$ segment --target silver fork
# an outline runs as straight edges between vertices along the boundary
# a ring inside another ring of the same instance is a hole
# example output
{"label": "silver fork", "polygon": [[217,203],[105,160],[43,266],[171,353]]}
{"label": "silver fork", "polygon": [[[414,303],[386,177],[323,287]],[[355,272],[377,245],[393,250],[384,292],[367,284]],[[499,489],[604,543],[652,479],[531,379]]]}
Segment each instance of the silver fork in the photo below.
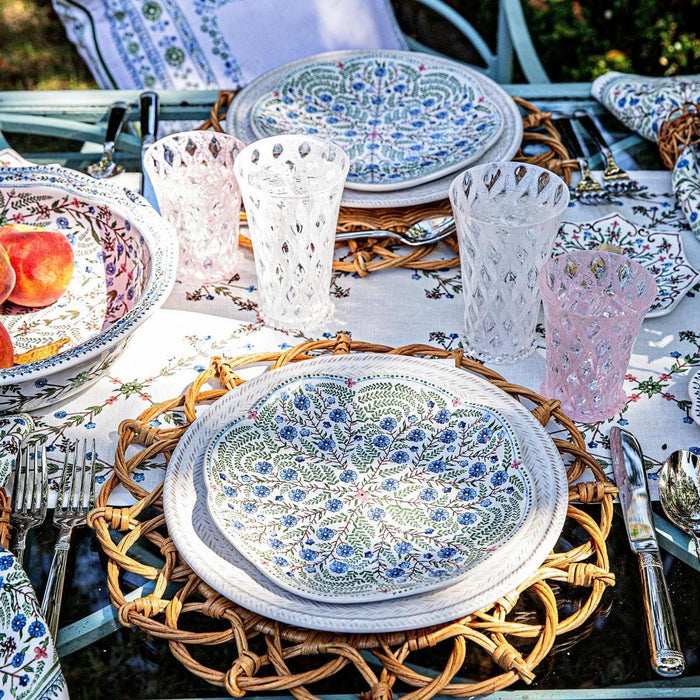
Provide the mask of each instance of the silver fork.
{"label": "silver fork", "polygon": [[571,124],[569,115],[563,114],[558,114],[552,116],[552,121],[562,137],[565,147],[570,151],[577,161],[582,178],[573,190],[573,194],[581,203],[594,205],[607,203],[612,201],[609,194],[603,186],[593,178],[581,144],[575,131]]}
{"label": "silver fork", "polygon": [[45,519],[47,510],[48,490],[48,474],[44,447],[36,443],[26,445],[22,445],[18,454],[12,497],[12,504],[11,523],[16,533],[15,542],[12,550],[21,566],[23,561],[27,535],[29,530],[41,524]]}
{"label": "silver fork", "polygon": [[603,175],[604,187],[616,194],[623,194],[640,192],[648,188],[630,177],[628,173],[617,164],[612,153],[595,121],[586,110],[576,110],[573,115],[586,130],[601,153],[605,161],[605,169]]}
{"label": "silver fork", "polygon": [[57,634],[70,540],[73,528],[85,524],[88,512],[95,506],[95,467],[96,463],[95,444],[93,439],[91,453],[88,453],[87,439],[82,444],[82,455],[80,448],[80,443],[76,443],[74,450],[67,449],[53,520],[54,525],[60,529],[48,577],[41,608],[46,619],[49,630],[55,639]]}

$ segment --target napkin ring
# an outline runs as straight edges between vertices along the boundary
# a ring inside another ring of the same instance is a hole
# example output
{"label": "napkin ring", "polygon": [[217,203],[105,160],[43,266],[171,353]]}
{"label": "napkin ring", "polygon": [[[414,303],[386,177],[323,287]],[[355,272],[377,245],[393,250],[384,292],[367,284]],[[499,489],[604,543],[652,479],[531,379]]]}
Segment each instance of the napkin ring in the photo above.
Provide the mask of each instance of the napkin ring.
{"label": "napkin ring", "polygon": [[11,499],[7,494],[4,487],[0,486],[0,547],[8,548],[10,543],[10,539],[12,527],[10,523],[11,507]]}
{"label": "napkin ring", "polygon": [[661,158],[664,165],[667,169],[672,170],[682,152],[689,146],[700,143],[700,103],[685,102],[684,104],[673,109],[668,115],[668,119],[661,124],[658,133],[658,144]]}

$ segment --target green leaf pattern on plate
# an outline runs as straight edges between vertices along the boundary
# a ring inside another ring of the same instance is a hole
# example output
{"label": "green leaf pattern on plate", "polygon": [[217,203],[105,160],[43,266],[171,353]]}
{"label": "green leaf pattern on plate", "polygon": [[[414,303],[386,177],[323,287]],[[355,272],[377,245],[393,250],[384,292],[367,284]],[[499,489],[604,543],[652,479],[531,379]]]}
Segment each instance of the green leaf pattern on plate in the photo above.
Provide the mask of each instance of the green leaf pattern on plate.
{"label": "green leaf pattern on plate", "polygon": [[285,133],[311,134],[331,140],[347,152],[351,162],[347,178],[349,186],[364,187],[400,188],[429,180],[465,167],[493,145],[503,129],[504,117],[497,105],[486,95],[482,84],[464,71],[446,62],[399,52],[371,52],[339,59],[318,60],[292,71],[281,80],[274,90],[262,96],[251,111],[251,127],[259,138]]}
{"label": "green leaf pattern on plate", "polygon": [[516,436],[499,413],[485,406],[472,405],[427,382],[408,377],[374,376],[357,380],[333,376],[304,376],[281,384],[251,408],[246,416],[226,427],[210,444],[205,459],[209,508],[218,526],[241,552],[279,584],[311,598],[355,601],[402,595],[448,585],[506,542],[531,513],[534,497],[528,472],[522,468]]}

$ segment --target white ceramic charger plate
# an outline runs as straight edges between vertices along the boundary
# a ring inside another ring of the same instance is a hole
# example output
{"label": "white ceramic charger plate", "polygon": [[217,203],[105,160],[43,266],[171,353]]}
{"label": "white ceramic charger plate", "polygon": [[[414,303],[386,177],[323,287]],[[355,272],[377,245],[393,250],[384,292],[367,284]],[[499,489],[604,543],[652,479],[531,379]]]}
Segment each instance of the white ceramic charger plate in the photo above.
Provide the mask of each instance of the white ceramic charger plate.
{"label": "white ceramic charger plate", "polygon": [[[523,132],[522,116],[517,105],[512,98],[502,87],[481,73],[449,59],[439,58],[452,67],[456,65],[480,84],[486,97],[493,102],[503,115],[503,129],[496,142],[483,153],[472,165],[493,161],[510,160],[517,152],[522,142]],[[346,188],[343,193],[341,204],[348,207],[373,208],[414,206],[446,199],[454,176],[450,174],[425,183],[398,190],[377,192],[360,191]],[[259,139],[251,127],[251,113],[254,106],[262,96],[268,94],[288,72],[308,64],[309,59],[301,59],[264,74],[253,81],[239,92],[228,109],[224,127],[227,133],[234,135],[245,143],[249,144]],[[319,55],[327,59],[340,61],[355,55],[358,51],[342,51]]]}
{"label": "white ceramic charger plate", "polygon": [[[287,624],[322,630],[352,633],[386,632],[420,628],[457,619],[493,602],[516,587],[538,568],[556,542],[564,523],[568,502],[566,472],[560,455],[547,432],[520,403],[485,380],[441,361],[401,356],[371,354],[372,363],[382,363],[384,371],[408,373],[427,379],[438,377],[440,382],[448,381],[452,389],[467,401],[492,406],[504,415],[514,430],[522,450],[523,461],[531,470],[537,502],[534,518],[496,556],[476,566],[465,580],[435,591],[381,601],[348,604],[314,601],[287,591],[267,578],[229,543],[211,518],[207,505],[207,488],[204,473],[204,456],[209,443],[231,420],[237,409],[238,393],[234,390],[212,405],[188,430],[174,450],[166,472],[163,495],[165,516],[171,536],[182,556],[199,576],[221,594],[252,611]],[[356,355],[318,358],[324,363],[337,362],[338,366],[366,362],[366,355]],[[273,370],[281,381],[300,371],[298,364]],[[313,370],[316,359],[303,362],[305,372]]]}
{"label": "white ceramic charger plate", "polygon": [[504,127],[504,116],[496,104],[486,95],[481,81],[465,65],[414,52],[390,51],[357,52],[341,61],[321,55],[309,58],[305,64],[289,70],[272,89],[258,99],[250,112],[251,127],[258,139],[287,133],[309,134],[329,140],[345,150],[351,160],[345,186],[355,190],[390,191],[424,183],[467,167],[496,142]]}
{"label": "white ceramic charger plate", "polygon": [[527,524],[537,503],[528,466],[523,464],[517,438],[505,418],[495,408],[464,402],[447,384],[404,374],[383,372],[383,363],[374,364],[367,354],[362,364],[315,361],[313,373],[300,366],[294,377],[279,381],[276,371],[257,376],[238,389],[238,415],[211,442],[204,457],[208,507],[213,520],[232,545],[278,585],[305,597],[339,603],[381,600],[440,588],[465,577],[480,561],[498,556],[499,550]]}

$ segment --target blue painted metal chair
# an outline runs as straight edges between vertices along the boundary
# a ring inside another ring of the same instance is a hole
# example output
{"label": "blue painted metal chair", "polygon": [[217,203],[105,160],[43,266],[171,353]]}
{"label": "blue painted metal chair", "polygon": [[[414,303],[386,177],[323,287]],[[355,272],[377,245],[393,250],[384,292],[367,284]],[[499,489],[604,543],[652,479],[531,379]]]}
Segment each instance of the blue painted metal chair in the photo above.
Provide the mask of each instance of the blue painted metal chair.
{"label": "blue painted metal chair", "polygon": [[[448,21],[473,48],[484,63],[484,67],[474,66],[499,83],[512,82],[514,57],[517,57],[522,73],[529,83],[548,83],[549,79],[538,57],[528,31],[520,0],[499,0],[499,9],[497,35],[497,48],[494,52],[472,24],[442,0],[414,0],[417,4],[423,6]],[[99,122],[105,117],[105,108],[85,104],[81,107],[80,93],[72,92],[45,93],[35,105],[22,114],[15,106],[24,99],[18,94],[16,103],[12,93],[4,93],[0,99],[0,149],[9,145],[2,132],[40,135],[93,144],[101,143],[104,135],[104,125]],[[118,146],[122,154],[138,154],[139,146],[137,138],[133,134],[123,133],[119,138]],[[194,119],[204,120],[208,115],[206,111],[186,108],[170,115],[162,114],[163,118],[184,119],[184,114],[194,112]],[[410,49],[436,54],[442,53],[438,49],[424,45],[412,37],[404,36],[405,40]],[[74,154],[53,155],[53,159],[69,164]],[[134,92],[132,104],[138,103],[138,92]],[[130,117],[135,120],[139,118],[134,110]],[[38,159],[45,162],[46,158],[38,154]]]}
{"label": "blue painted metal chair", "polygon": [[[528,83],[550,83],[549,78],[538,56],[529,32],[520,0],[499,0],[496,52],[492,52],[487,43],[477,29],[464,17],[442,0],[414,0],[419,4],[428,8],[451,23],[473,47],[484,63],[485,67],[475,67],[499,83],[511,83],[513,78],[514,57],[517,58],[523,75]],[[436,54],[442,53],[433,47],[427,46],[407,35],[406,41],[413,50]]]}

